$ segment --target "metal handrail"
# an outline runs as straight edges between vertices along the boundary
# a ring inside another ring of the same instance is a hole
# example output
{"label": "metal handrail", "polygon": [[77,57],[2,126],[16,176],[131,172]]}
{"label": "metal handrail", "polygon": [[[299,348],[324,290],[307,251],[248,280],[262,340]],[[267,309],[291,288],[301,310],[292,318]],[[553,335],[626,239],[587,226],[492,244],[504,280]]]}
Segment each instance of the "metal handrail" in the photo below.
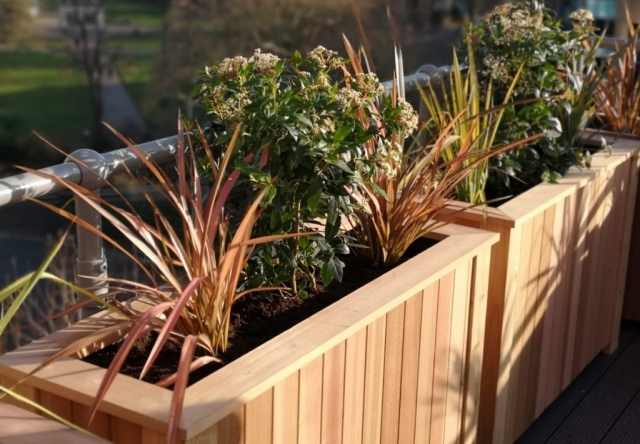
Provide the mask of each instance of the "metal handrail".
{"label": "metal handrail", "polygon": [[[76,184],[90,187],[87,181],[94,181],[97,175],[103,180],[114,174],[126,170],[134,170],[142,166],[142,162],[128,147],[101,154],[85,149],[79,150],[71,154],[64,163],[40,169],[39,173],[55,176]],[[11,177],[0,179],[0,207],[32,198],[41,197],[64,190],[63,186],[57,184],[50,179],[45,179],[40,175],[32,173],[24,173]],[[156,140],[138,145],[138,149],[147,154],[147,158],[158,163],[169,161],[176,152],[177,136]],[[425,87],[433,80],[450,70],[448,66],[438,68],[432,65],[424,65],[415,74],[404,77],[405,92],[415,91],[418,85]],[[390,92],[392,88],[392,81],[382,82],[386,92]],[[87,167],[93,174],[89,174]]]}
{"label": "metal handrail", "polygon": [[[64,186],[42,175],[54,176],[69,182],[80,185],[99,194],[101,189],[111,175],[124,171],[133,171],[145,165],[129,147],[117,150],[101,154],[89,149],[80,149],[70,154],[64,163],[37,170],[40,174],[29,172],[6,178],[0,179],[0,207],[34,198],[38,198],[65,190]],[[107,275],[107,263],[102,238],[91,231],[77,225],[77,284],[85,288],[92,288],[97,295],[103,295],[108,292]],[[145,153],[147,158],[156,163],[170,161],[177,152],[178,135],[137,145],[137,149]],[[438,67],[431,65],[423,65],[415,74],[404,77],[405,92],[415,91],[419,86],[424,87],[450,71],[450,66]],[[101,231],[101,218],[99,212],[81,199],[75,199],[76,216]],[[382,82],[387,94],[393,89],[393,81]]]}

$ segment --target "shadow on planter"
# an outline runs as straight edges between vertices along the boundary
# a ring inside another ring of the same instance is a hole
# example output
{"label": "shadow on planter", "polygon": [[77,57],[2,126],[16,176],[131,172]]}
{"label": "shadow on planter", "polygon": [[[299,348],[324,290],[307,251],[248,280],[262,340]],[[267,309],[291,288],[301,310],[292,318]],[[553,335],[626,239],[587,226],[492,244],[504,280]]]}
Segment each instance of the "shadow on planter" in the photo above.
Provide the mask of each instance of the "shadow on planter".
{"label": "shadow on planter", "polygon": [[496,209],[489,209],[485,222],[481,210],[454,217],[454,222],[501,233],[501,241],[492,247],[492,252],[480,407],[479,442],[511,443],[523,432],[599,352],[613,352],[617,346],[628,255],[638,173],[637,154],[640,143],[626,140],[615,143],[613,155],[594,155],[592,170],[574,170],[555,184],[541,184]]}

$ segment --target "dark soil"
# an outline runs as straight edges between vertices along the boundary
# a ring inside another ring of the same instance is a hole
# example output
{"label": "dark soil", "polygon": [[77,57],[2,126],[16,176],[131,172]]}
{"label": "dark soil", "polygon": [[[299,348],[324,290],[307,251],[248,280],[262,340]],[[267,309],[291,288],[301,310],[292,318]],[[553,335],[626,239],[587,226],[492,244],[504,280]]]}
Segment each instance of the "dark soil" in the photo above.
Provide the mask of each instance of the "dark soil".
{"label": "dark soil", "polygon": [[[350,256],[343,259],[346,264],[342,283],[334,283],[315,294],[311,294],[307,300],[292,296],[268,295],[257,293],[242,298],[233,307],[230,332],[230,345],[226,352],[219,356],[223,363],[213,362],[191,373],[189,384],[193,384],[254,349],[283,332],[387,272],[387,269],[373,267],[360,259]],[[163,350],[144,380],[152,384],[176,372],[181,352],[179,345],[168,344]],[[155,341],[156,333],[151,333],[137,342],[124,364],[121,373],[138,378]],[[104,368],[108,367],[117,352],[121,342],[117,342],[84,358],[83,360]],[[437,243],[428,239],[421,239],[413,244],[403,258],[404,262]]]}

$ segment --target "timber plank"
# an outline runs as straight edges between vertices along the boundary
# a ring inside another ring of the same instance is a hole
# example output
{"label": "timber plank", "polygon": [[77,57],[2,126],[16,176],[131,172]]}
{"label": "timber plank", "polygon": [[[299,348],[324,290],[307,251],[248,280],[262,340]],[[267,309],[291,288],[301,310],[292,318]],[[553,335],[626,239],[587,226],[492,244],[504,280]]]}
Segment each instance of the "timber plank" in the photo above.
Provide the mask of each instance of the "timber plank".
{"label": "timber plank", "polygon": [[39,444],[43,443],[52,444],[92,444],[107,443],[107,441],[97,437],[93,437],[84,433],[73,430],[57,422],[22,409],[16,406],[0,401],[0,441],[4,444]]}
{"label": "timber plank", "polygon": [[365,390],[366,351],[367,343],[367,328],[361,330],[346,341],[345,375],[344,418],[342,442],[358,444],[363,442],[363,422],[364,418]]}
{"label": "timber plank", "polygon": [[436,329],[439,310],[440,287],[438,281],[425,289],[423,295],[421,323],[421,335],[419,357],[419,369],[417,385],[417,395],[415,443],[428,443],[430,439],[430,432],[432,417],[434,382],[434,364],[436,360]]}
{"label": "timber plank", "polygon": [[405,315],[405,305],[403,304],[390,311],[387,315],[384,366],[383,398],[382,407],[381,444],[392,444],[397,443],[399,431],[400,399],[401,391],[402,366],[404,333]]}
{"label": "timber plank", "polygon": [[299,387],[299,372],[296,372],[274,386],[273,417],[274,425],[273,436],[273,442],[280,444],[297,444],[298,435]]}
{"label": "timber plank", "polygon": [[321,442],[324,444],[340,444],[342,437],[342,432],[344,400],[345,360],[345,355],[346,347],[344,341],[325,353],[323,363],[322,406]]}
{"label": "timber plank", "polygon": [[402,359],[399,423],[399,431],[398,444],[414,444],[415,436],[418,387],[418,379],[420,352],[422,305],[423,294],[422,292],[409,299],[405,304],[403,353]]}
{"label": "timber plank", "polygon": [[445,419],[449,381],[448,381],[450,358],[451,328],[451,321],[453,313],[454,272],[441,279],[440,286],[436,327],[435,357],[434,364],[434,379],[433,384],[430,435],[430,442],[435,443],[443,443],[445,438]]}

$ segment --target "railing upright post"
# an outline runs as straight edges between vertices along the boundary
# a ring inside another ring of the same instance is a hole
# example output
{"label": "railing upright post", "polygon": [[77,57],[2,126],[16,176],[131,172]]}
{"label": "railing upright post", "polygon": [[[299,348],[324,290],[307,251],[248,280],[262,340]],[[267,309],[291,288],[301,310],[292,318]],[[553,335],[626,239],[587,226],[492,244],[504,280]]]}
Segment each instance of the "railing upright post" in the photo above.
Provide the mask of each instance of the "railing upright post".
{"label": "railing upright post", "polygon": [[[77,224],[77,264],[76,277],[78,285],[91,291],[98,296],[103,296],[108,293],[109,289],[106,279],[108,275],[107,261],[102,238],[91,230]],[[67,161],[76,163],[82,172],[82,177],[79,184],[99,196],[101,188],[109,173],[107,164],[102,155],[92,150],[82,149],[71,154]],[[76,216],[98,231],[102,231],[102,222],[100,213],[91,205],[76,195],[75,200]],[[87,317],[99,310],[102,306],[97,303],[91,303],[81,311],[81,317]]]}

